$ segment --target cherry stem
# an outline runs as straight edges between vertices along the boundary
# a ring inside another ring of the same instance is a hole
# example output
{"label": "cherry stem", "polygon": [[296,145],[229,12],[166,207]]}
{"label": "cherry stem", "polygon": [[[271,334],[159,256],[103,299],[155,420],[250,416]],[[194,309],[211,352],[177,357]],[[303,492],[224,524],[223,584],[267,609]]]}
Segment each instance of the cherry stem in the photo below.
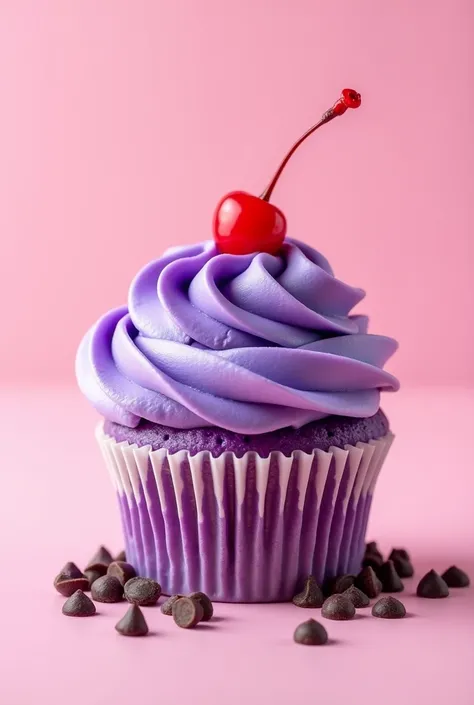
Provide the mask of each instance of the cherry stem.
{"label": "cherry stem", "polygon": [[260,197],[263,200],[268,202],[283,170],[293,154],[304,141],[320,127],[337,117],[339,113],[335,112],[334,107],[327,111],[317,123],[313,126],[294,144],[281,163],[272,180]]}

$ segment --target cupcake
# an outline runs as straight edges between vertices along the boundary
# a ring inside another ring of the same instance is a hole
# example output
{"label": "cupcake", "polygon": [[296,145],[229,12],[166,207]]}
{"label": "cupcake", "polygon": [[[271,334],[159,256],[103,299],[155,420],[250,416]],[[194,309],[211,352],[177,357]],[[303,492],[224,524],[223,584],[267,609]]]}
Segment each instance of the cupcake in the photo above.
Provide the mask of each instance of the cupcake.
{"label": "cupcake", "polygon": [[[233,602],[283,601],[291,599],[301,580],[312,573],[320,582],[340,574],[359,572],[364,551],[365,535],[376,480],[394,437],[380,405],[380,391],[398,389],[397,380],[382,368],[397,347],[393,339],[367,333],[367,317],[350,313],[365,293],[337,279],[324,256],[305,243],[286,237],[286,217],[269,200],[276,178],[261,198],[235,191],[221,200],[214,217],[214,240],[174,248],[143,268],[131,283],[127,306],[108,312],[86,334],[77,354],[76,369],[80,389],[104,418],[95,432],[118,497],[127,557],[140,575],[158,579],[165,594],[204,592],[213,600]],[[358,94],[347,92],[307,134],[357,104]]]}

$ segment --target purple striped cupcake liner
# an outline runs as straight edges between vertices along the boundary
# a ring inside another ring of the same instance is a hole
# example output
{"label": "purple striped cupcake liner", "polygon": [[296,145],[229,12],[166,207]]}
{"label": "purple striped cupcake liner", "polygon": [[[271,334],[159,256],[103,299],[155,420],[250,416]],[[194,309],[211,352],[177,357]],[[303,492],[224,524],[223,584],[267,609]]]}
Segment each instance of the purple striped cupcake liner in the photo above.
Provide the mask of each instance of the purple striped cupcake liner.
{"label": "purple striped cupcake liner", "polygon": [[391,433],[379,439],[343,448],[331,447],[328,452],[317,450],[310,454],[296,450],[289,458],[276,450],[264,459],[252,451],[239,458],[229,451],[215,458],[207,451],[192,456],[185,450],[170,454],[167,450],[116,441],[105,434],[101,423],[96,435],[118,496],[127,557],[140,575],[157,579],[167,595],[204,591],[212,600],[227,602],[273,602],[290,600],[304,578],[311,574],[320,582],[337,575],[359,572],[364,551],[366,529],[376,480],[394,438]]}

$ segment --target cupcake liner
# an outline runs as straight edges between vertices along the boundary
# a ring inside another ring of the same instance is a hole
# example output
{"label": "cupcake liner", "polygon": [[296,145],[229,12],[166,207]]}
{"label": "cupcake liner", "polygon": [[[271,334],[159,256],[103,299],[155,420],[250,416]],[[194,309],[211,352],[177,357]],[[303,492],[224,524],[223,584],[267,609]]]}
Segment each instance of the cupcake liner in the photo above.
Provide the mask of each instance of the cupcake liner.
{"label": "cupcake liner", "polygon": [[165,595],[203,591],[213,600],[231,602],[265,602],[290,600],[303,579],[312,573],[320,583],[336,575],[359,572],[364,550],[365,534],[376,481],[393,439],[392,435],[341,449],[332,446],[328,452],[317,450],[310,454],[295,450],[289,458],[276,450],[265,459],[250,451],[240,458],[227,451],[216,459],[207,451],[192,456],[185,450],[171,454],[165,449],[153,451],[151,447],[119,442],[105,435],[101,423],[96,435],[118,496],[127,557],[139,574],[158,579]]}

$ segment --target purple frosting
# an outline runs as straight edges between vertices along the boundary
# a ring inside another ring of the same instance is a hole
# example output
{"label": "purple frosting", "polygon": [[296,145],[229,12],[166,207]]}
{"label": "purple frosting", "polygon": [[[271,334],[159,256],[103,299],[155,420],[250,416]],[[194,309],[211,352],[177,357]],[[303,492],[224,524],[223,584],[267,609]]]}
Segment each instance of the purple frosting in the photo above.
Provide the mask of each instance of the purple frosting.
{"label": "purple frosting", "polygon": [[278,256],[261,253],[239,256],[218,253],[213,241],[169,250],[162,257],[146,266],[131,283],[127,307],[114,309],[101,318],[85,336],[77,353],[76,370],[80,389],[103,416],[110,421],[133,428],[144,420],[178,429],[217,426],[240,434],[260,434],[287,427],[297,428],[330,415],[365,418],[378,412],[381,389],[398,390],[398,381],[382,367],[397,348],[395,340],[367,333],[368,318],[349,314],[365,293],[336,279],[327,260],[310,246],[288,238]]}

